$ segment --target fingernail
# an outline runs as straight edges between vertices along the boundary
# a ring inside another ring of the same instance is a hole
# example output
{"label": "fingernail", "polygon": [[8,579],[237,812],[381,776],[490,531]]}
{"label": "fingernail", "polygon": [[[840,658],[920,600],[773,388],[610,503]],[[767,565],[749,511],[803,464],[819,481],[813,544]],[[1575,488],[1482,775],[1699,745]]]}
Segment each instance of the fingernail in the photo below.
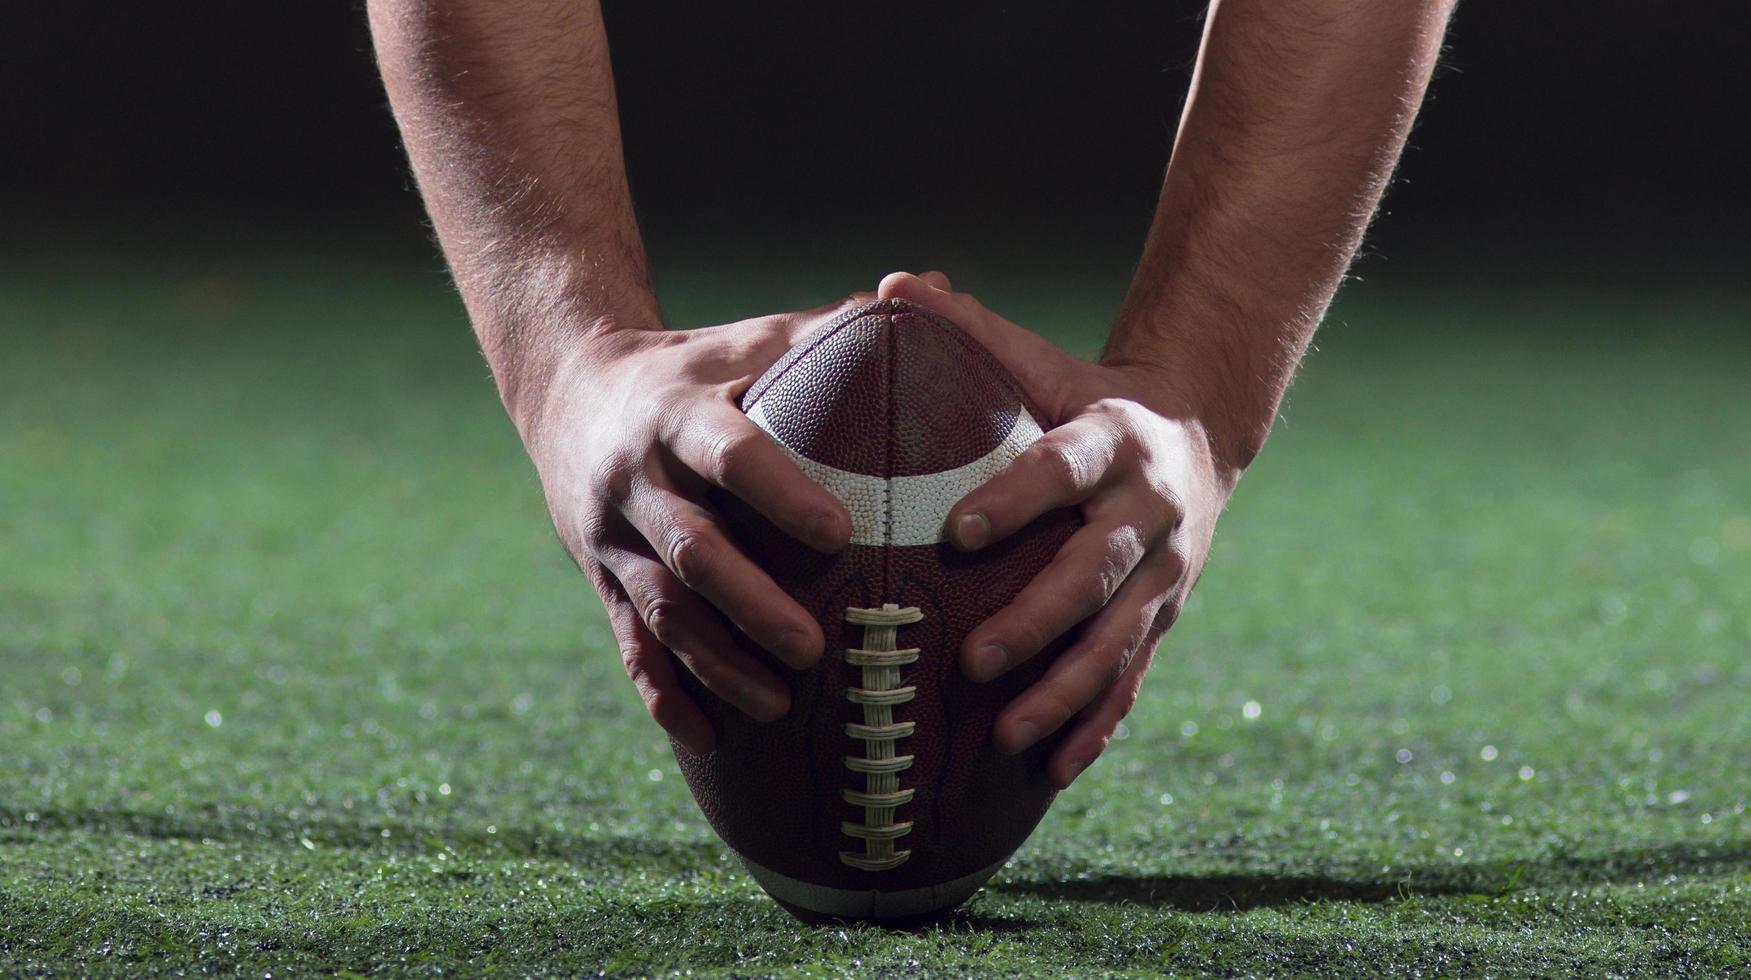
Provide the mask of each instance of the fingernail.
{"label": "fingernail", "polygon": [[978,648],[974,657],[974,679],[981,682],[990,680],[1002,674],[1009,667],[1010,659],[1007,648],[995,643],[987,643]]}
{"label": "fingernail", "polygon": [[956,522],[955,531],[956,542],[962,549],[975,550],[983,547],[989,539],[991,525],[983,514],[974,513],[961,516]]}
{"label": "fingernail", "polygon": [[1010,745],[1003,750],[1009,754],[1017,754],[1025,750],[1039,740],[1042,735],[1040,728],[1033,722],[1024,720],[1016,724],[1013,729],[1015,734]]}

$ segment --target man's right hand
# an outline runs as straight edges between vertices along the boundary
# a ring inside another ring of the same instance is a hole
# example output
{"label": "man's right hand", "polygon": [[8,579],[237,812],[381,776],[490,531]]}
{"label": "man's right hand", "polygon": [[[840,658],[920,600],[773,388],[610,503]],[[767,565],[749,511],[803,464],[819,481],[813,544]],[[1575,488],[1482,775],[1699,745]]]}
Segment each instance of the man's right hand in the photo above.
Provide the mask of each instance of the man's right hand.
{"label": "man's right hand", "polygon": [[725,620],[793,669],[808,667],[821,657],[824,638],[816,621],[735,545],[706,497],[710,487],[722,488],[810,547],[832,554],[849,544],[850,517],[838,499],[808,479],[780,447],[741,412],[737,401],[792,345],[833,315],[874,295],[859,294],[833,306],[687,331],[623,330],[594,334],[555,375],[537,419],[525,432],[559,537],[593,582],[607,610],[626,666],[651,715],[670,735],[694,752],[710,751],[714,737],[705,715],[679,684],[670,651],[705,687],[757,720],[776,720],[790,709],[789,688],[775,673],[737,646]]}
{"label": "man's right hand", "polygon": [[[734,643],[732,625],[788,665],[804,668],[820,658],[823,639],[818,624],[730,541],[705,495],[711,485],[733,494],[811,547],[835,553],[850,541],[850,518],[836,498],[807,479],[779,447],[739,412],[738,399],[796,341],[845,305],[684,332],[664,331],[626,180],[606,35],[599,0],[554,5],[536,0],[369,0],[368,11],[379,64],[423,199],[499,389],[536,465],[559,536],[602,595],[627,667],[653,717],[685,747],[708,751],[714,739],[707,718],[679,684],[670,652],[710,690],[757,719],[777,719],[789,709],[790,692],[773,672]],[[948,280],[933,272],[921,278],[946,291]]]}

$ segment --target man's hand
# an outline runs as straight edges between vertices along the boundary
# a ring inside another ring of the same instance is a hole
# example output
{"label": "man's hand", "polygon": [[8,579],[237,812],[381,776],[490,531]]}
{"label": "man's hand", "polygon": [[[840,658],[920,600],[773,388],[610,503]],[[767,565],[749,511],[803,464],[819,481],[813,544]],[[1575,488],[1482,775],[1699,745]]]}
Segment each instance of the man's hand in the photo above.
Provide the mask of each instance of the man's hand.
{"label": "man's hand", "polygon": [[[800,541],[824,553],[838,552],[850,541],[850,519],[841,502],[806,476],[772,439],[749,420],[737,406],[740,396],[798,340],[847,306],[874,298],[863,292],[833,306],[689,331],[621,330],[596,334],[581,344],[552,379],[545,403],[526,433],[557,532],[603,598],[628,672],[655,721],[693,752],[710,751],[713,734],[703,713],[678,683],[670,652],[711,691],[758,720],[775,720],[789,711],[790,694],[782,679],[737,647],[725,620],[792,668],[807,668],[821,657],[823,638],[818,623],[735,545],[705,496],[711,486],[731,493]],[[923,280],[947,287],[947,280],[933,272]]]}
{"label": "man's hand", "polygon": [[1191,88],[1143,255],[1099,364],[1084,363],[983,308],[975,299],[899,273],[883,281],[879,293],[928,305],[976,335],[1016,374],[1055,425],[1033,449],[950,511],[948,533],[958,546],[976,549],[1011,533],[1048,507],[1077,506],[1087,524],[1010,606],[973,631],[963,651],[963,668],[974,679],[995,676],[1089,617],[1040,682],[1014,700],[997,720],[998,747],[1016,751],[1068,723],[1074,724],[1048,762],[1052,781],[1064,787],[1098,756],[1133,703],[1156,642],[1173,621],[1203,567],[1217,514],[1267,437],[1288,384],[1374,212],[1425,92],[1455,0],[1212,0]]}
{"label": "man's hand", "polygon": [[994,352],[1046,414],[1047,433],[1005,470],[955,504],[946,522],[950,542],[972,552],[1012,535],[1047,510],[1077,507],[1085,524],[1014,601],[968,635],[961,653],[963,671],[976,682],[989,680],[1027,660],[1080,623],[1082,627],[1039,682],[1017,697],[1000,715],[993,735],[1000,750],[1017,753],[1069,723],[1073,725],[1049,759],[1048,774],[1063,788],[1102,753],[1120,721],[1133,707],[1158,640],[1172,625],[1205,563],[1215,523],[1239,473],[1218,461],[1202,424],[1153,369],[1085,362],[988,310],[973,297],[901,272],[883,279],[878,295],[912,300],[953,320]]}
{"label": "man's hand", "polygon": [[832,310],[766,317],[691,331],[626,330],[597,336],[584,346],[558,375],[529,441],[557,532],[596,587],[607,609],[628,671],[654,719],[692,751],[709,751],[713,736],[704,714],[677,683],[669,651],[710,690],[758,720],[775,720],[789,711],[789,693],[783,681],[735,645],[724,619],[793,668],[808,667],[821,656],[823,640],[819,625],[736,546],[705,497],[710,485],[734,494],[798,540],[822,552],[837,552],[849,542],[850,519],[840,501],[808,479],[775,443],[742,414],[736,401],[769,366]]}

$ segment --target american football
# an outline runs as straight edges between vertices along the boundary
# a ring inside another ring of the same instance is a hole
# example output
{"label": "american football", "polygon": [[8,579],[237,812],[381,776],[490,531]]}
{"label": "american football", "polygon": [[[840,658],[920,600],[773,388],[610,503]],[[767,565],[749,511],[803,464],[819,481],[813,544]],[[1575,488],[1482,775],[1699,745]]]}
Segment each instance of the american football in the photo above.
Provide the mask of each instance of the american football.
{"label": "american football", "polygon": [[919,919],[951,910],[975,892],[1027,838],[1054,797],[1042,767],[1051,739],[1017,756],[1002,755],[990,743],[997,711],[1048,667],[1057,646],[991,683],[973,684],[959,670],[958,653],[966,633],[1013,598],[1079,525],[1074,511],[1053,511],[997,547],[966,555],[943,541],[943,522],[955,501],[1002,469],[1043,433],[1041,414],[995,357],[959,328],[924,307],[885,299],[845,312],[800,342],[747,391],[741,406],[815,481],[839,497],[852,516],[851,547],[830,557],[806,548],[727,495],[720,500],[741,542],[782,588],[819,620],[828,654],[809,671],[790,670],[751,646],[793,687],[793,709],[777,723],[758,723],[694,683],[692,689],[719,735],[714,751],[700,756],[674,746],[681,770],[711,825],[773,899],[803,919]]}

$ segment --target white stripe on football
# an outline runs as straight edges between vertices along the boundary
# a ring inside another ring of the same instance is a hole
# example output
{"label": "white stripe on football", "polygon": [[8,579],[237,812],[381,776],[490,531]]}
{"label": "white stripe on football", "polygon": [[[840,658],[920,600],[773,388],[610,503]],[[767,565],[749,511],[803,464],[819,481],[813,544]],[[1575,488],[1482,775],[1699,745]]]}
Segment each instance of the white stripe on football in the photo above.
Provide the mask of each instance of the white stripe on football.
{"label": "white stripe on football", "polygon": [[[953,469],[935,473],[885,478],[841,470],[803,456],[773,436],[810,479],[830,491],[847,507],[853,523],[851,544],[877,546],[931,545],[944,540],[944,523],[952,506],[973,489],[992,478],[1044,434],[1040,426],[1024,408],[1019,408],[1015,421],[1006,437],[986,455]],[[756,403],[747,416],[764,431],[774,434],[763,403]]]}

